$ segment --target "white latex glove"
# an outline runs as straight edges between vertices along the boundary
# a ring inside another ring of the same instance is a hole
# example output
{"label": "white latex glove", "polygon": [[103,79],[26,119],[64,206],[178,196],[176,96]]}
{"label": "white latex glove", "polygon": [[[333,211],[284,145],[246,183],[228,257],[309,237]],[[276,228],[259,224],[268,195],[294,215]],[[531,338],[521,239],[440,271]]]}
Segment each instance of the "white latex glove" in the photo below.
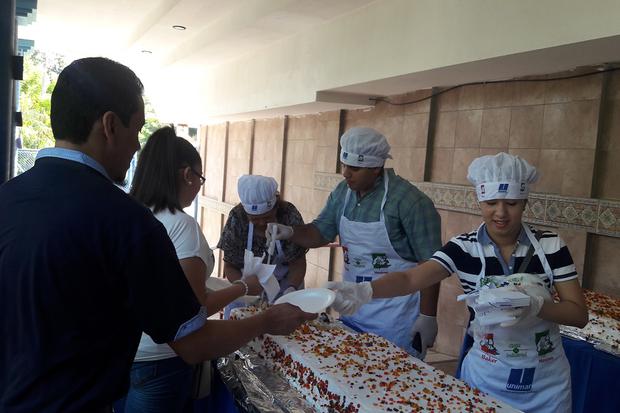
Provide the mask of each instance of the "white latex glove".
{"label": "white latex glove", "polygon": [[373,293],[372,287],[370,282],[355,283],[353,282],[329,282],[324,286],[336,292],[336,297],[332,305],[333,309],[337,311],[342,315],[352,315],[363,305],[371,301]]}
{"label": "white latex glove", "polygon": [[466,301],[469,307],[473,309],[475,313],[475,321],[477,325],[482,326],[495,325],[499,324],[503,326],[507,323],[511,323],[518,319],[523,312],[523,308],[502,307],[498,307],[489,303],[495,292],[500,290],[517,291],[516,287],[512,285],[490,289],[488,288],[483,288],[473,294],[468,294]]}
{"label": "white latex glove", "polygon": [[516,284],[510,287],[531,297],[530,298],[530,306],[518,309],[517,319],[513,321],[501,324],[503,328],[519,324],[519,327],[525,328],[533,324],[537,321],[538,315],[545,301],[552,301],[551,294],[544,285],[543,281],[536,275],[524,273],[510,275],[507,280]]}
{"label": "white latex glove", "polygon": [[286,240],[292,237],[294,232],[292,227],[285,225],[277,223],[268,223],[265,231],[265,235],[267,240],[267,244],[269,244],[275,240]]}
{"label": "white latex glove", "polygon": [[[499,325],[502,327],[510,327],[518,324],[521,327],[526,327],[531,324],[536,320],[545,300],[542,296],[538,295],[530,295],[530,305],[526,307],[519,308],[514,310],[515,312],[516,319],[511,321],[504,322]],[[524,291],[526,294],[528,293]]]}
{"label": "white latex glove", "polygon": [[[420,359],[424,359],[427,349],[433,346],[438,331],[436,317],[434,316],[430,316],[420,313],[413,326],[412,331],[412,345],[420,354]],[[418,348],[418,343],[420,344],[420,348]]]}

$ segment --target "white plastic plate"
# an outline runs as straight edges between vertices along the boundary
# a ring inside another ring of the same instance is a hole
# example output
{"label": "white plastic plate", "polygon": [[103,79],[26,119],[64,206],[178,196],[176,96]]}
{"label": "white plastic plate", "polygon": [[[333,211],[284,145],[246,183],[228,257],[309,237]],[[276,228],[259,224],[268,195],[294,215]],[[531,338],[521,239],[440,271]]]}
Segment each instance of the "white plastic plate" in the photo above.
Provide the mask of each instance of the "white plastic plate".
{"label": "white plastic plate", "polygon": [[274,304],[288,303],[297,306],[307,313],[319,313],[325,310],[328,306],[332,304],[336,295],[334,291],[324,288],[309,288],[292,292],[281,297],[276,300]]}

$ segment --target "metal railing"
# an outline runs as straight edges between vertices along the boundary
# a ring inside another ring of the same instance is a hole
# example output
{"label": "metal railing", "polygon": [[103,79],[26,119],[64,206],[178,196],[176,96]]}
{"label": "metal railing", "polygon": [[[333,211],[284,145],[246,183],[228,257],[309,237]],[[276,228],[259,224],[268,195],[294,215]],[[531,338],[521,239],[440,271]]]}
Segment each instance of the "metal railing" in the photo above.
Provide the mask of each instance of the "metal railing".
{"label": "metal railing", "polygon": [[38,151],[38,149],[23,149],[16,149],[15,168],[14,175],[17,176],[33,167],[35,162]]}

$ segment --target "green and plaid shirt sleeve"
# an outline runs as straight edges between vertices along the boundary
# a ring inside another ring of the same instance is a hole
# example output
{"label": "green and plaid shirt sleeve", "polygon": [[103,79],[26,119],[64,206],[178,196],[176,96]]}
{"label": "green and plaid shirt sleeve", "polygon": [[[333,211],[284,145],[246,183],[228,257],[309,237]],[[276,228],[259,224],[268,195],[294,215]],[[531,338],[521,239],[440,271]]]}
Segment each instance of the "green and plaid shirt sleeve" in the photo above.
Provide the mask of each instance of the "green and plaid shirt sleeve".
{"label": "green and plaid shirt sleeve", "polygon": [[342,181],[330,194],[324,207],[317,218],[312,221],[312,223],[319,231],[324,239],[332,242],[338,234],[339,223],[342,211],[342,208],[347,189],[346,182]]}
{"label": "green and plaid shirt sleeve", "polygon": [[418,262],[427,260],[438,250],[442,247],[441,238],[441,221],[440,216],[434,206],[433,202],[424,194],[415,187],[414,191],[410,192],[412,196],[407,197],[404,202],[400,202],[399,209],[403,228],[407,236],[407,241]]}
{"label": "green and plaid shirt sleeve", "polygon": [[[278,214],[278,222],[287,225],[303,225],[304,222],[300,212],[298,210],[293,204],[282,200],[282,208],[279,209]],[[282,244],[286,261],[289,263],[305,256],[308,250],[307,249],[289,241],[283,241]]]}

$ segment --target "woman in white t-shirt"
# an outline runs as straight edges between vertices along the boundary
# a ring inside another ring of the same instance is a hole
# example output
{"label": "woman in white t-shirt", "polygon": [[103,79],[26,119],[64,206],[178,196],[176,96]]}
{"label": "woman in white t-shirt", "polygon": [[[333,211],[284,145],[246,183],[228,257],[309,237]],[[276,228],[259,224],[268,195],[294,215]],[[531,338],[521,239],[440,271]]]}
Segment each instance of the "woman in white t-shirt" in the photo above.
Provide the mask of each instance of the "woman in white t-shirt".
{"label": "woman in white t-shirt", "polygon": [[[213,292],[207,292],[206,281],[213,269],[214,263],[213,254],[196,220],[182,211],[193,201],[206,179],[202,175],[202,163],[199,153],[188,141],[177,136],[171,127],[165,127],[156,131],[148,140],[141,152],[130,193],[139,201],[151,209],[156,217],[164,226],[176,250],[180,264],[199,302],[206,308],[208,315],[215,313],[234,300],[248,293],[257,294],[262,290],[256,277],[235,281],[232,286]],[[191,411],[191,391],[193,367],[187,364],[166,344],[156,344],[144,332],[131,370],[130,386],[125,405],[125,412],[180,412]]]}

